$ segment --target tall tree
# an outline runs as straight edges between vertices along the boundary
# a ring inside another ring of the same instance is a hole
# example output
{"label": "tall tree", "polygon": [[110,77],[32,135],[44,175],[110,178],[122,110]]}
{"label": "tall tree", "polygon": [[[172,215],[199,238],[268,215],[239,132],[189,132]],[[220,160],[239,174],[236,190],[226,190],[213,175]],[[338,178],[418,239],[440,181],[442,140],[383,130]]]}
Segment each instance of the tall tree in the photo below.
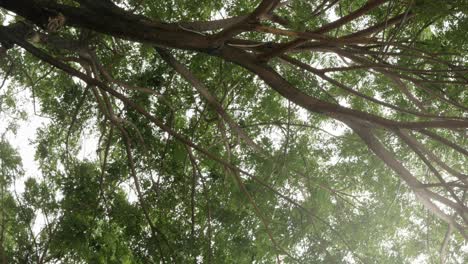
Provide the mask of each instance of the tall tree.
{"label": "tall tree", "polygon": [[[467,54],[468,5],[467,1],[406,0],[240,1],[176,1],[0,0],[4,25],[0,28],[3,62],[1,66],[7,88],[1,98],[14,102],[13,90],[29,86],[34,105],[38,102],[41,115],[49,117],[51,122],[37,133],[37,158],[41,165],[42,183],[30,178],[20,204],[47,221],[30,262],[141,263],[268,263],[273,261],[292,263],[405,263],[422,259],[464,263],[467,259],[462,247],[468,237],[467,176],[468,81]],[[98,138],[96,159],[79,157],[80,139],[86,132]]]}

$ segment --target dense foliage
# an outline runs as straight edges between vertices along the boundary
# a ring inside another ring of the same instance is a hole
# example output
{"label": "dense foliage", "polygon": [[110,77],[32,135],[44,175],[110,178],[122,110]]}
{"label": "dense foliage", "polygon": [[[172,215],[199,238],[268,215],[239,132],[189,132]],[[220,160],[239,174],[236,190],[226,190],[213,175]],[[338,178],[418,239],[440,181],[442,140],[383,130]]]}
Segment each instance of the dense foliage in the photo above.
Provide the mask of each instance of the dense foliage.
{"label": "dense foliage", "polygon": [[[0,108],[4,129],[0,143],[0,263],[400,263],[467,263],[468,119],[467,59],[468,5],[467,0],[322,0],[258,1],[236,0],[147,0],[0,0],[1,85]],[[37,175],[25,175],[20,153],[7,140],[14,136],[20,121],[40,116],[49,120],[36,131],[35,156],[40,168]],[[92,148],[94,153],[83,158],[83,148]],[[24,191],[18,193],[16,185],[24,184]],[[96,144],[82,143],[94,137]],[[32,103],[34,112],[25,111]]]}

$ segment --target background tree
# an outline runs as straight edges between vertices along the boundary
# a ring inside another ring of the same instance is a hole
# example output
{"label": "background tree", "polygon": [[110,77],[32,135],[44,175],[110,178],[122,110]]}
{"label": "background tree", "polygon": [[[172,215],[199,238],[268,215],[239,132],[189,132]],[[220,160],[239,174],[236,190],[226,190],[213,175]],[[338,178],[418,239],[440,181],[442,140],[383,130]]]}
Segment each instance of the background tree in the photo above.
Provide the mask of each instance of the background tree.
{"label": "background tree", "polygon": [[[29,225],[36,216],[48,219],[25,261],[35,263],[60,262],[73,263],[178,263],[195,262],[218,263],[269,263],[274,261],[292,263],[405,263],[413,261],[465,263],[468,213],[466,200],[467,182],[467,94],[466,39],[468,3],[464,0],[444,1],[331,0],[317,1],[140,1],[49,1],[17,0],[0,2],[4,24],[0,31],[3,60],[1,66],[5,81],[2,98],[14,105],[13,90],[28,86],[41,114],[52,121],[37,132],[37,155],[44,180],[27,179],[25,191],[15,204],[30,214]],[[84,133],[99,137],[96,158],[79,159],[80,138]],[[22,243],[15,243],[7,253],[21,252]],[[20,258],[8,257],[23,264]]]}

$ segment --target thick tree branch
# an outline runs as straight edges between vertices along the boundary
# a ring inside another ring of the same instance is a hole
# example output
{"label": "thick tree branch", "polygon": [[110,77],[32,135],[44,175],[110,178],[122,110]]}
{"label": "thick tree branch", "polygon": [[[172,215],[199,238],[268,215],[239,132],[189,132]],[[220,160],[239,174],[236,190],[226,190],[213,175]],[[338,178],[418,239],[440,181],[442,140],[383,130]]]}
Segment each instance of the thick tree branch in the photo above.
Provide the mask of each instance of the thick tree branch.
{"label": "thick tree branch", "polygon": [[239,22],[228,27],[211,37],[214,41],[219,44],[223,43],[227,40],[247,30],[248,30],[260,21],[266,18],[268,14],[272,12],[278,5],[280,2],[280,0],[262,0],[258,7],[249,15]]}
{"label": "thick tree branch", "polygon": [[[326,33],[368,13],[371,10],[378,7],[389,0],[369,0],[366,4],[357,10],[333,22],[327,24],[315,30],[311,31],[311,33],[322,34]],[[309,41],[307,39],[301,38],[297,38],[297,39],[287,43],[283,44],[278,48],[270,52],[263,54],[259,56],[259,60],[263,61],[267,61],[297,47]]]}
{"label": "thick tree branch", "polygon": [[[354,132],[356,132],[366,144],[375,154],[377,156],[403,179],[414,192],[419,201],[431,212],[449,224],[454,224],[460,232],[466,238],[465,227],[460,225],[450,216],[445,213],[430,200],[439,198],[433,193],[428,193],[423,187],[422,183],[417,180],[390,152],[383,146],[373,134],[370,129],[363,126],[354,121],[344,120],[342,121],[352,128]],[[450,202],[444,201],[445,204],[457,210],[455,205]]]}

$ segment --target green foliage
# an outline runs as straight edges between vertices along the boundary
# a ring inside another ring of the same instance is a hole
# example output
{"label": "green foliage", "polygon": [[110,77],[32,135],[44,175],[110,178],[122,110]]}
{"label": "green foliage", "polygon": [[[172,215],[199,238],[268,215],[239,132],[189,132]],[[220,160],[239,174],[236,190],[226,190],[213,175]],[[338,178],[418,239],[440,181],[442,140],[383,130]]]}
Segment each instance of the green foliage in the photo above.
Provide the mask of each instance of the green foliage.
{"label": "green foliage", "polygon": [[[241,174],[185,145],[124,103],[110,96],[108,102],[121,122],[116,125],[101,109],[92,88],[19,49],[8,50],[12,69],[8,83],[0,92],[0,113],[24,117],[23,102],[15,95],[18,87],[31,93],[38,113],[48,118],[49,122],[36,131],[35,157],[39,165],[38,175],[24,175],[20,155],[5,139],[0,141],[1,232],[3,253],[8,263],[274,263],[278,258],[287,263],[410,263],[421,255],[436,263],[447,226],[431,215],[416,201],[412,192],[399,177],[369,150],[359,137],[342,124],[332,121],[322,114],[305,113],[304,109],[287,100],[245,69],[210,54],[176,50],[171,51],[206,87],[231,117],[268,155],[255,153],[190,84],[162,60],[152,46],[92,32],[87,29],[66,27],[59,33],[49,35],[83,41],[89,36],[88,48],[94,52],[109,76],[118,81],[104,80],[108,85],[126,96],[173,131],[179,133],[214,156],[242,169],[251,175]],[[393,61],[395,67],[438,71],[448,67],[417,59],[414,50],[419,49],[434,53],[462,53],[458,66],[466,66],[468,19],[466,1],[417,0],[412,11],[418,14],[410,24],[382,31],[378,39],[413,43],[413,50],[396,50],[403,55]],[[215,17],[245,15],[255,9],[260,1],[195,1],[191,0],[149,1],[114,1],[124,8],[158,21],[207,21]],[[270,62],[270,66],[301,92],[327,102],[337,102],[350,108],[400,121],[422,121],[426,119],[386,108],[357,96],[312,74],[302,72],[278,59]],[[416,106],[387,78],[365,69],[338,71],[326,75],[369,97],[378,98],[398,107],[415,110]],[[361,7],[366,1],[343,0],[324,14],[310,15],[322,1],[297,0],[278,10],[276,14],[290,19],[290,30],[311,31],[333,21],[330,13],[342,17]],[[355,21],[330,32],[330,36],[343,36],[406,11],[411,1],[390,1],[389,5],[367,13],[366,19]],[[410,150],[389,133],[377,131],[378,138],[400,160],[422,180],[429,182],[428,170]],[[417,138],[454,168],[466,172],[467,159],[451,148],[418,134]],[[452,116],[467,116],[461,109],[435,101],[433,94],[408,84],[408,88],[430,111]],[[342,58],[319,52],[320,48],[316,51],[291,55],[296,59],[326,68],[344,66]],[[467,90],[451,83],[440,89],[430,83],[427,90],[455,99],[463,105],[468,105]],[[466,242],[457,232],[451,239],[448,251],[449,260],[467,261]],[[42,50],[60,59],[82,58],[79,49],[63,50],[37,45]],[[439,135],[464,147],[468,144],[465,131],[439,130]],[[289,41],[285,36],[266,38],[256,31],[240,36],[262,41]],[[91,146],[81,143],[90,135],[98,140]],[[8,72],[10,64],[0,63],[2,77]],[[16,194],[15,183],[24,184],[24,191]],[[236,176],[240,178],[251,197],[237,184]],[[16,125],[12,122],[7,134],[14,135]],[[83,146],[94,150],[84,158]],[[71,66],[84,71],[78,62],[69,62]],[[297,261],[287,256],[279,248],[296,257]],[[59,1],[78,6],[77,1]],[[443,76],[435,76],[434,81],[444,80]],[[0,20],[7,20],[2,10]],[[143,92],[134,87],[150,89]]]}

